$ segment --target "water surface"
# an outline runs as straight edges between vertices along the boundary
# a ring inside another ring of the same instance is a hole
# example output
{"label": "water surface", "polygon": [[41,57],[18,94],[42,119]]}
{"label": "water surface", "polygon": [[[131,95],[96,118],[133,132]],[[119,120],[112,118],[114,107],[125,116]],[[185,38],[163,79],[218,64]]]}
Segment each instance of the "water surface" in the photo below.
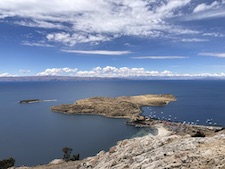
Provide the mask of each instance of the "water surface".
{"label": "water surface", "polygon": [[[178,100],[164,107],[157,107],[143,108],[143,114],[147,116],[154,115],[158,118],[165,118],[183,122],[183,121],[209,125],[207,121],[209,118],[211,123],[225,126],[225,81],[165,81],[161,81],[89,81],[67,82],[8,82],[0,83],[0,134],[0,159],[11,157],[16,158],[16,165],[30,165],[45,164],[53,159],[62,157],[62,153],[61,149],[65,146],[73,147],[73,154],[80,153],[81,158],[94,155],[103,149],[106,150],[120,140],[131,137],[146,134],[146,130],[142,130],[129,126],[124,125],[127,119],[114,119],[91,115],[66,115],[49,111],[51,106],[66,103],[72,103],[79,99],[96,96],[103,96],[110,97],[140,95],[145,94],[172,94],[176,96]],[[56,99],[57,101],[28,104],[18,104],[18,100],[29,99],[37,99],[35,98],[46,100]]]}

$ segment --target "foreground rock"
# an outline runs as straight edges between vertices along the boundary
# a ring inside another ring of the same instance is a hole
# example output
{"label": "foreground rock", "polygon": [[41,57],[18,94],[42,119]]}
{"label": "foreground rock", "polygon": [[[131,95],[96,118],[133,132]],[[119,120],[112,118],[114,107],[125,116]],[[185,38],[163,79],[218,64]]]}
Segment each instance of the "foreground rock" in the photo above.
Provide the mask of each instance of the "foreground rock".
{"label": "foreground rock", "polygon": [[[113,147],[107,152],[102,151],[95,156],[87,158],[81,161],[71,162],[54,165],[47,165],[43,166],[33,167],[35,169],[79,169],[91,168],[100,169],[106,168],[121,169],[140,169],[138,168],[147,169],[162,169],[169,168],[186,169],[190,168],[195,169],[225,169],[225,135],[223,130],[212,137],[192,137],[189,135],[182,136],[180,135],[174,135],[167,131],[161,127],[159,130],[159,136],[153,136],[149,135],[142,137],[120,141]],[[24,167],[19,169],[25,169]]]}
{"label": "foreground rock", "polygon": [[141,112],[141,107],[144,106],[162,106],[166,105],[170,102],[176,100],[174,96],[169,94],[165,94],[167,95],[150,95],[130,96],[128,97],[126,96],[114,98],[102,97],[94,97],[76,101],[74,104],[65,104],[51,107],[51,110],[55,112],[61,112],[71,114],[92,114],[103,115],[109,117],[130,118],[130,119],[135,118],[137,118]]}

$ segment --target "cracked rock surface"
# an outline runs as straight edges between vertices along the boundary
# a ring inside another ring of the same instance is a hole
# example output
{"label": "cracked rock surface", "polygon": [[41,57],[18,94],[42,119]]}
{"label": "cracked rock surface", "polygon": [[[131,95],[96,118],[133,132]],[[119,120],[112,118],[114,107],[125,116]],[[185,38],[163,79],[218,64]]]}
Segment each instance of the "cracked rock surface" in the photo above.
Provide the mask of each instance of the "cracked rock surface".
{"label": "cracked rock surface", "polygon": [[[157,136],[148,135],[141,137],[120,141],[107,152],[101,151],[96,156],[90,157],[80,161],[70,162],[65,162],[58,164],[52,164],[34,167],[31,168],[38,169],[67,169],[78,168],[82,169],[89,168],[101,169],[105,168],[112,169],[123,169],[127,168],[132,169],[169,169],[173,168],[182,169],[225,169],[225,136],[224,132],[217,133],[217,134],[211,137],[192,137],[189,135],[180,136],[182,135],[174,135],[168,132],[167,133],[163,132]],[[26,167],[20,167],[20,169],[31,169]]]}

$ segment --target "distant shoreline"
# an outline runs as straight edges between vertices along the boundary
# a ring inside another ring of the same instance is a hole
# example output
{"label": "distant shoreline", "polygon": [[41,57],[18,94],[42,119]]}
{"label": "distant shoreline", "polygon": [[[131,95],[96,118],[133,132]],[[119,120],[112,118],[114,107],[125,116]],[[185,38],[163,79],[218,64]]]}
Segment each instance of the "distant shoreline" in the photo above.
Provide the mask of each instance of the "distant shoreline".
{"label": "distant shoreline", "polygon": [[173,76],[175,77],[156,77],[152,76],[146,77],[87,77],[69,76],[14,76],[10,77],[10,76],[8,77],[0,77],[0,82],[46,82],[50,81],[48,82],[69,81],[111,81],[113,80],[118,81],[122,81],[137,80],[139,81],[146,80],[187,80],[223,80],[221,81],[225,80],[225,78],[213,77],[200,77],[202,76],[196,77],[179,77]]}

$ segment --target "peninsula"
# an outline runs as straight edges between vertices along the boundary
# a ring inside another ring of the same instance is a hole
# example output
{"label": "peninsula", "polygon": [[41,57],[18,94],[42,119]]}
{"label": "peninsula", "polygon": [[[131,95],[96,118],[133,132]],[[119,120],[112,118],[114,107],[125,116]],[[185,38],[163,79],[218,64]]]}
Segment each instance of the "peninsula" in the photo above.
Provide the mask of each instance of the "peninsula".
{"label": "peninsula", "polygon": [[146,106],[164,106],[168,104],[168,103],[176,100],[175,96],[174,96],[170,94],[165,94],[159,95],[147,94],[149,95],[129,96],[123,96],[114,98],[104,97],[93,97],[80,100],[77,101],[73,104],[64,104],[56,106],[51,107],[51,110],[55,112],[60,112],[68,114],[91,114],[102,115],[108,117],[118,118],[122,118],[135,119],[140,118],[142,117],[138,115],[141,113],[141,107]]}

